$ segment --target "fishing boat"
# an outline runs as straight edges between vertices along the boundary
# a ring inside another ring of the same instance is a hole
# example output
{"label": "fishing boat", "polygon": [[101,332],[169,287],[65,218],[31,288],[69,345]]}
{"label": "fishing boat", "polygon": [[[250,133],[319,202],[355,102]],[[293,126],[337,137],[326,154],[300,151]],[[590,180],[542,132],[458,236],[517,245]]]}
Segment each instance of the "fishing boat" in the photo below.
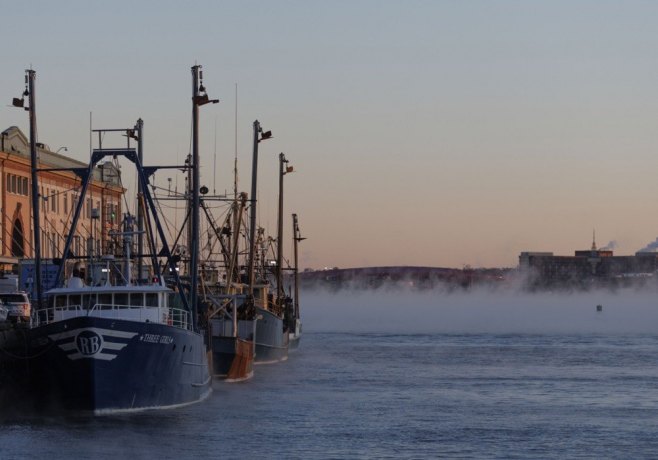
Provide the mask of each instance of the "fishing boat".
{"label": "fishing boat", "polygon": [[269,364],[287,360],[288,356],[289,337],[285,328],[283,311],[275,301],[274,297],[269,291],[269,285],[265,284],[261,284],[253,287],[253,301],[257,317],[256,328],[255,359],[255,364]]}
{"label": "fishing boat", "polygon": [[[276,240],[264,237],[264,230],[256,227],[256,201],[252,199],[251,214],[251,248],[249,272],[249,286],[258,321],[256,327],[256,353],[255,362],[259,365],[287,360],[292,338],[293,348],[297,348],[301,334],[301,322],[298,315],[299,309],[290,294],[285,292],[284,285],[283,241],[283,179],[286,174],[293,172],[293,168],[289,165],[284,153],[279,154],[279,184],[278,227]],[[252,196],[256,195],[258,131],[262,132],[257,120],[254,124],[254,159],[252,163]],[[276,260],[271,260],[267,257],[270,252],[276,255]],[[298,226],[293,234],[298,237]],[[296,243],[302,239],[295,239],[295,250],[297,247]],[[273,285],[276,292],[270,292]],[[296,296],[298,291],[296,283]]]}
{"label": "fishing boat", "polygon": [[[38,183],[36,155],[32,135],[32,180],[35,253],[35,281],[38,308],[33,309],[32,326],[1,335],[0,346],[4,350],[0,373],[1,397],[27,409],[81,411],[97,414],[178,407],[202,401],[211,391],[207,342],[197,323],[196,283],[185,289],[176,269],[176,261],[168,245],[148,184],[148,178],[158,167],[142,167],[142,120],[134,128],[115,130],[94,130],[101,140],[106,133],[119,131],[129,138],[138,139],[138,150],[130,147],[117,149],[99,148],[93,150],[88,168],[72,170],[81,178],[82,183],[57,275],[58,287],[41,293],[40,268]],[[124,244],[116,244],[118,254],[88,254],[84,257],[73,255],[72,244],[94,168],[106,157],[124,157],[135,165],[142,204],[136,231],[134,216],[125,216],[123,230],[113,235]],[[146,234],[151,254],[132,254],[133,238],[140,240]],[[31,132],[34,118],[33,88],[34,70],[28,72],[29,83]],[[193,70],[195,94],[193,98],[195,111],[199,104],[198,65]],[[150,258],[150,263],[134,271],[132,259]],[[195,170],[198,184],[198,158],[190,167]],[[191,233],[198,232],[193,218]],[[193,258],[191,273],[196,271]],[[143,281],[144,270],[150,273]],[[156,247],[155,231],[159,239]]]}
{"label": "fishing boat", "polygon": [[96,414],[182,406],[202,400],[211,390],[203,335],[193,330],[190,311],[173,307],[173,291],[165,285],[162,277],[157,277],[154,283],[147,285],[114,284],[109,282],[100,286],[86,286],[81,278],[73,276],[68,279],[67,286],[47,291],[52,306],[38,311],[35,326],[26,332],[30,345],[25,368],[19,361],[20,380],[28,398],[35,398],[35,409],[60,409],[90,411]]}
{"label": "fishing boat", "polygon": [[210,334],[212,346],[212,372],[214,377],[231,382],[237,382],[247,380],[253,376],[253,366],[255,353],[254,342],[256,335],[256,321],[254,317],[254,312],[247,301],[247,296],[242,294],[220,294],[209,296],[215,307],[212,314],[209,318]]}
{"label": "fishing boat", "polygon": [[[200,204],[205,216],[208,229],[204,234],[208,235],[204,245],[204,256],[201,273],[201,292],[202,302],[206,305],[204,318],[207,324],[209,338],[211,342],[212,362],[211,370],[213,377],[228,382],[239,382],[252,378],[255,352],[254,344],[256,333],[256,317],[253,305],[249,300],[243,277],[240,272],[240,261],[244,254],[242,250],[241,239],[246,236],[243,218],[247,200],[246,193],[237,193],[237,151],[236,160],[233,200],[227,200],[225,196],[203,194]],[[217,223],[207,202],[216,200],[232,202],[223,222]]]}
{"label": "fishing boat", "polygon": [[264,131],[259,121],[255,120],[253,124],[253,147],[250,215],[248,268],[247,272],[249,300],[254,309],[256,316],[255,363],[258,364],[278,362],[287,359],[288,349],[288,337],[284,333],[284,329],[282,313],[273,301],[273,296],[269,292],[268,268],[266,262],[266,252],[267,248],[264,237],[264,229],[257,227],[257,198],[258,150],[260,142],[272,138],[272,131]]}

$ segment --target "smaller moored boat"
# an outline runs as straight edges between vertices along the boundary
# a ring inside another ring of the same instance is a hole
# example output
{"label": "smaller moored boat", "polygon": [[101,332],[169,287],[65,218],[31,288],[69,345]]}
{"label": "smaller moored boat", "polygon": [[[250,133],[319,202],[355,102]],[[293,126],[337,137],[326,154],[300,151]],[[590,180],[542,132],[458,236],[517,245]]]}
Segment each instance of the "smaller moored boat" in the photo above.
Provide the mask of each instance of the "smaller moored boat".
{"label": "smaller moored boat", "polygon": [[253,309],[246,301],[246,295],[240,294],[224,295],[210,295],[205,298],[211,303],[212,308],[209,318],[209,322],[212,356],[212,376],[231,382],[242,381],[253,377],[254,347],[254,342],[256,334],[256,324]]}

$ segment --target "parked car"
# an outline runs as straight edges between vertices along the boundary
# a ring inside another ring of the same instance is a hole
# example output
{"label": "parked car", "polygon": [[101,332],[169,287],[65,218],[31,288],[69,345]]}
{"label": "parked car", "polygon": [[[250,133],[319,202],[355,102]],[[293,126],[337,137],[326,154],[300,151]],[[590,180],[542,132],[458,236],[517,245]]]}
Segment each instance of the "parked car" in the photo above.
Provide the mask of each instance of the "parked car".
{"label": "parked car", "polygon": [[8,309],[8,319],[13,322],[29,322],[31,314],[31,305],[28,297],[25,292],[15,292],[11,293],[0,293],[0,300],[4,306]]}

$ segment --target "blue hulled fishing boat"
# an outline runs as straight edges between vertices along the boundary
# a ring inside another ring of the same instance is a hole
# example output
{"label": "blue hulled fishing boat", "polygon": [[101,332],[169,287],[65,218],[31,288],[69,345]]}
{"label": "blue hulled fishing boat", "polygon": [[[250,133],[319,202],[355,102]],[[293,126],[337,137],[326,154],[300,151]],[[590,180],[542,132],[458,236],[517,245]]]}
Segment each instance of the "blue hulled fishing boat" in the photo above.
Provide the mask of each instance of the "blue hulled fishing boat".
{"label": "blue hulled fishing boat", "polygon": [[[41,270],[38,172],[54,170],[37,170],[35,142],[34,89],[34,70],[27,72],[31,131],[32,184],[35,254],[35,306],[30,325],[4,333],[0,338],[2,353],[0,360],[0,397],[13,406],[36,410],[90,411],[96,414],[182,406],[200,401],[211,392],[208,340],[197,325],[196,247],[191,249],[190,271],[193,281],[184,287],[178,275],[177,262],[168,245],[149,186],[149,176],[160,167],[143,167],[142,162],[142,122],[129,129],[95,130],[100,141],[108,132],[117,132],[137,141],[138,148],[102,148],[94,149],[88,168],[67,168],[81,178],[81,187],[57,273],[57,287],[42,294]],[[125,215],[122,232],[113,232],[115,254],[101,254],[94,251],[93,244],[84,256],[74,254],[72,244],[95,167],[106,157],[124,157],[135,165],[140,203],[135,231],[135,216]],[[198,242],[198,151],[195,137],[193,161],[182,168],[191,168],[195,193],[190,193],[191,209],[196,205],[197,215],[191,219],[190,236]],[[197,125],[198,107],[209,101],[199,80],[199,66],[193,66],[193,124]],[[142,239],[145,235],[150,251],[144,254]],[[137,255],[132,252],[134,238],[139,241]],[[141,261],[136,272],[132,260]]]}

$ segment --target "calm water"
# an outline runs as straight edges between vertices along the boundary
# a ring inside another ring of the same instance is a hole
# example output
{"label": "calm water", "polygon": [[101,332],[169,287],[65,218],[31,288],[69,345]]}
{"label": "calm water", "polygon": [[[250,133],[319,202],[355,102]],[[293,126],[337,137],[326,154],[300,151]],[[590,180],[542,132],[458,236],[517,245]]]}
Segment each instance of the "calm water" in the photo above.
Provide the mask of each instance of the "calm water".
{"label": "calm water", "polygon": [[[658,454],[658,327],[656,334],[621,326],[614,332],[615,314],[597,315],[587,300],[591,323],[606,333],[592,331],[583,321],[580,333],[573,333],[573,320],[564,317],[564,332],[551,328],[552,332],[489,332],[482,322],[478,332],[408,332],[397,334],[383,330],[395,325],[395,316],[382,306],[378,332],[370,330],[329,331],[319,321],[332,297],[308,303],[306,328],[301,349],[283,364],[257,367],[255,379],[243,384],[216,384],[214,393],[206,402],[183,409],[116,417],[71,417],[5,420],[0,431],[0,458],[128,458],[474,458],[655,458]],[[640,300],[624,309],[639,314],[647,310]],[[444,311],[445,321],[457,329],[465,325]],[[462,304],[476,319],[481,308]],[[655,318],[653,308],[642,323]],[[419,329],[427,329],[423,318],[418,319]],[[353,305],[354,316],[359,317],[358,306]],[[509,310],[499,309],[504,320]]]}

